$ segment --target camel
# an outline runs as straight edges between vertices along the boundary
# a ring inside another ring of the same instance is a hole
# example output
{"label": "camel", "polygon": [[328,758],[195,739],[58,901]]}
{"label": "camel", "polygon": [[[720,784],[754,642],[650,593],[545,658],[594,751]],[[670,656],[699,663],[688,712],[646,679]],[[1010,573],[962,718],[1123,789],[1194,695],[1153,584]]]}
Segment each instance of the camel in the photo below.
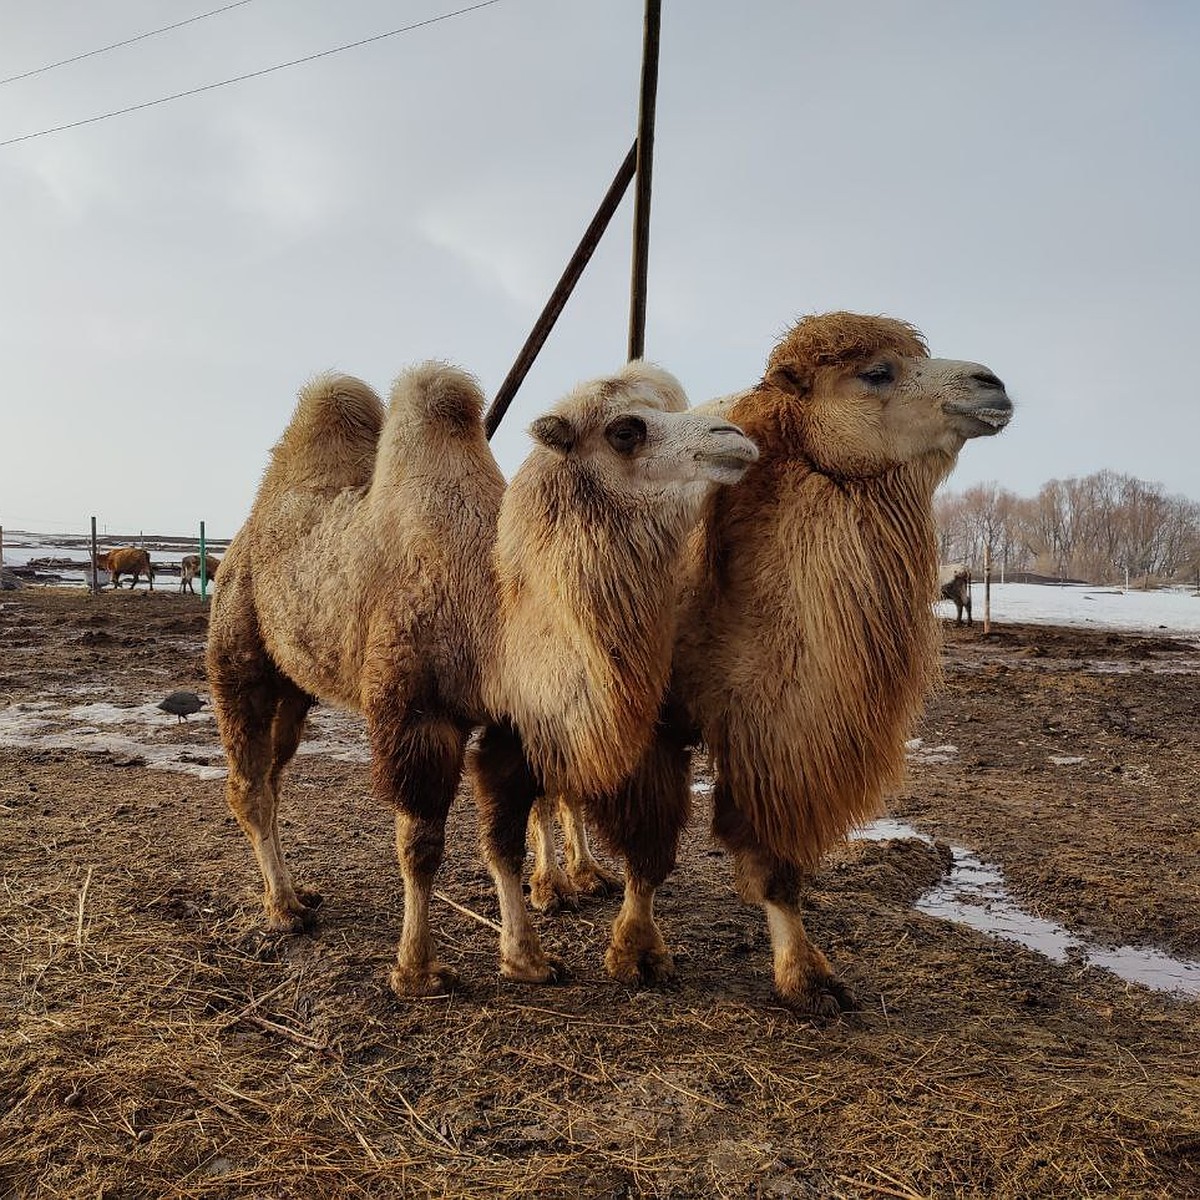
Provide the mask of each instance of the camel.
{"label": "camel", "polygon": [[253,846],[263,878],[266,919],[272,929],[296,933],[311,925],[320,896],[293,883],[280,846],[277,818],[281,774],[297,747],[313,699],[363,713],[371,746],[373,791],[395,809],[397,849],[405,890],[403,928],[390,984],[399,996],[439,994],[455,986],[454,973],[436,960],[429,920],[429,899],[444,847],[444,825],[462,773],[468,734],[484,727],[469,759],[485,856],[496,883],[501,913],[500,970],[507,978],[542,983],[559,978],[563,966],[543,953],[524,903],[520,879],[529,809],[539,790],[560,789],[583,795],[616,788],[645,752],[670,670],[682,555],[712,489],[739,480],[758,453],[751,442],[725,419],[688,411],[681,385],[662,369],[637,361],[610,377],[580,386],[530,428],[536,445],[507,488],[484,435],[480,387],[469,375],[447,364],[424,363],[398,378],[387,409],[366,383],[348,376],[322,376],[302,390],[293,419],[277,444],[248,518],[223,557],[206,658],[213,702],[228,762],[227,801]]}
{"label": "camel", "polygon": [[[828,848],[874,814],[903,776],[905,743],[938,672],[937,561],[932,495],[968,439],[996,434],[1009,422],[1013,408],[1001,381],[983,365],[931,358],[922,336],[913,326],[889,318],[835,313],[802,319],[776,344],[759,385],[704,407],[737,423],[760,448],[760,458],[740,486],[713,494],[689,551],[671,679],[652,746],[627,784],[602,798],[561,797],[577,829],[585,812],[625,863],[625,892],[606,956],[608,974],[627,983],[664,981],[674,975],[674,963],[653,918],[653,894],[674,865],[679,835],[689,815],[691,751],[702,741],[715,774],[712,830],[733,857],[736,888],[743,901],[763,906],[772,940],[776,993],[799,1011],[829,1016],[854,1003],[822,953],[807,937],[800,914],[801,881]],[[554,876],[539,842],[537,871]],[[541,825],[552,820],[553,803],[541,800]]]}

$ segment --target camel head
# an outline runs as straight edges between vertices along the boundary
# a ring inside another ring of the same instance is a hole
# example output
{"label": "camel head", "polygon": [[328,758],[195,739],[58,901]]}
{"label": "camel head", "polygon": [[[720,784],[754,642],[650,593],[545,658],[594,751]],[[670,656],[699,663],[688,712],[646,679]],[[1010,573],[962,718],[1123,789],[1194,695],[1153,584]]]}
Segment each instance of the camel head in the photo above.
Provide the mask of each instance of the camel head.
{"label": "camel head", "polygon": [[794,426],[806,453],[820,472],[845,478],[870,477],[928,456],[944,460],[940,465],[947,471],[968,438],[998,434],[1011,419],[1013,407],[1001,380],[986,367],[974,362],[931,358],[919,330],[896,319],[835,312],[800,320],[773,349],[761,390],[785,394],[794,402],[785,423]]}
{"label": "camel head", "polygon": [[632,362],[615,375],[580,385],[529,429],[541,449],[541,457],[555,456],[598,485],[629,495],[663,493],[677,488],[703,496],[713,485],[737,483],[758,456],[757,449],[738,427],[719,416],[687,411],[687,399],[679,382],[669,372],[643,361]]}

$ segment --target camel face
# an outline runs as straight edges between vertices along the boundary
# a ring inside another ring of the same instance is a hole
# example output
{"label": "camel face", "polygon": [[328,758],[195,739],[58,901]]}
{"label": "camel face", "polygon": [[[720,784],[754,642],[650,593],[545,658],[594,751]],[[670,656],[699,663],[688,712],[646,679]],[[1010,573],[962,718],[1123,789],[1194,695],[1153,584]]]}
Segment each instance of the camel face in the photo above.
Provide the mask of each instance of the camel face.
{"label": "camel face", "polygon": [[736,484],[758,457],[758,450],[737,426],[714,414],[677,410],[674,388],[652,395],[642,379],[633,385],[616,378],[594,386],[586,400],[577,393],[532,426],[534,439],[560,454],[585,466],[589,472],[625,493],[652,492],[695,484],[700,492],[712,484]]}
{"label": "camel face", "polygon": [[778,368],[768,379],[801,398],[804,423],[809,435],[806,440],[822,470],[845,477],[870,477],[930,454],[954,458],[969,438],[998,434],[1011,419],[1013,407],[1002,382],[987,368],[977,363],[902,354],[888,348],[848,363],[819,369],[808,383]]}

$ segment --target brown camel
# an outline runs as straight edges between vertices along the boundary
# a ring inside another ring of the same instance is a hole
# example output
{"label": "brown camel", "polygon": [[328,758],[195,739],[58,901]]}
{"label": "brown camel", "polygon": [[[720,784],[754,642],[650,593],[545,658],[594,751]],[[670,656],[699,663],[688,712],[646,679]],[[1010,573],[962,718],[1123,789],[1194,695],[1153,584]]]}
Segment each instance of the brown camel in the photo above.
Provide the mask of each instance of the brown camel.
{"label": "brown camel", "polygon": [[[931,497],[968,438],[997,434],[1009,421],[1013,407],[999,379],[979,364],[930,358],[919,331],[897,320],[843,313],[802,319],[773,350],[758,386],[705,407],[738,423],[760,448],[760,458],[740,486],[713,495],[689,556],[671,680],[652,747],[627,785],[602,798],[562,797],[580,825],[582,808],[626,863],[625,897],[605,960],[610,975],[627,982],[665,980],[675,969],[652,915],[653,893],[674,865],[678,836],[689,814],[691,750],[702,739],[715,771],[713,832],[732,853],[738,894],[765,909],[772,942],[777,994],[803,1012],[832,1013],[851,1002],[823,955],[808,939],[800,915],[801,882],[829,846],[876,813],[883,797],[901,782],[905,743],[938,671],[937,560]],[[542,801],[542,825],[552,817],[553,806]]]}
{"label": "brown camel", "polygon": [[433,880],[443,853],[445,819],[460,778],[468,733],[486,727],[471,759],[485,851],[502,907],[501,971],[516,980],[551,981],[560,967],[543,954],[524,905],[519,877],[529,808],[539,788],[611,789],[632,769],[648,743],[671,660],[680,558],[712,488],[739,479],[757,452],[725,419],[688,412],[679,384],[667,373],[642,362],[579,389],[531,428],[537,445],[507,490],[481,427],[482,394],[471,376],[432,362],[399,377],[387,409],[366,384],[347,376],[321,377],[303,390],[294,417],[276,447],[249,517],[224,557],[210,625],[207,672],[229,767],[226,798],[254,849],[264,879],[267,921],[275,930],[298,931],[310,924],[320,897],[293,884],[280,846],[277,817],[281,773],[295,751],[313,698],[364,713],[371,747],[374,792],[396,810],[397,849],[405,887],[404,925],[391,984],[400,995],[431,994],[452,986],[453,974],[435,960],[428,911]]}

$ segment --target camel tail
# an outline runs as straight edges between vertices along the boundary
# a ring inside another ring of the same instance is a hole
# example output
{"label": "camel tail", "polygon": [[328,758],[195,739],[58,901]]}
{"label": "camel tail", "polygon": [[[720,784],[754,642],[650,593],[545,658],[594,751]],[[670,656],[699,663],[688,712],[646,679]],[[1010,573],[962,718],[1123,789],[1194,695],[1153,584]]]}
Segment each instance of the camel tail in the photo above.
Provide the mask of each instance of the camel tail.
{"label": "camel tail", "polygon": [[408,369],[397,378],[391,392],[389,422],[405,426],[439,427],[450,433],[464,433],[481,426],[484,397],[478,382],[468,373],[447,363],[428,361]]}
{"label": "camel tail", "polygon": [[283,477],[291,487],[340,489],[368,484],[373,471],[377,446],[384,419],[384,408],[379,396],[363,381],[351,376],[331,373],[317,376],[301,389],[292,419],[274,450],[270,474]]}

